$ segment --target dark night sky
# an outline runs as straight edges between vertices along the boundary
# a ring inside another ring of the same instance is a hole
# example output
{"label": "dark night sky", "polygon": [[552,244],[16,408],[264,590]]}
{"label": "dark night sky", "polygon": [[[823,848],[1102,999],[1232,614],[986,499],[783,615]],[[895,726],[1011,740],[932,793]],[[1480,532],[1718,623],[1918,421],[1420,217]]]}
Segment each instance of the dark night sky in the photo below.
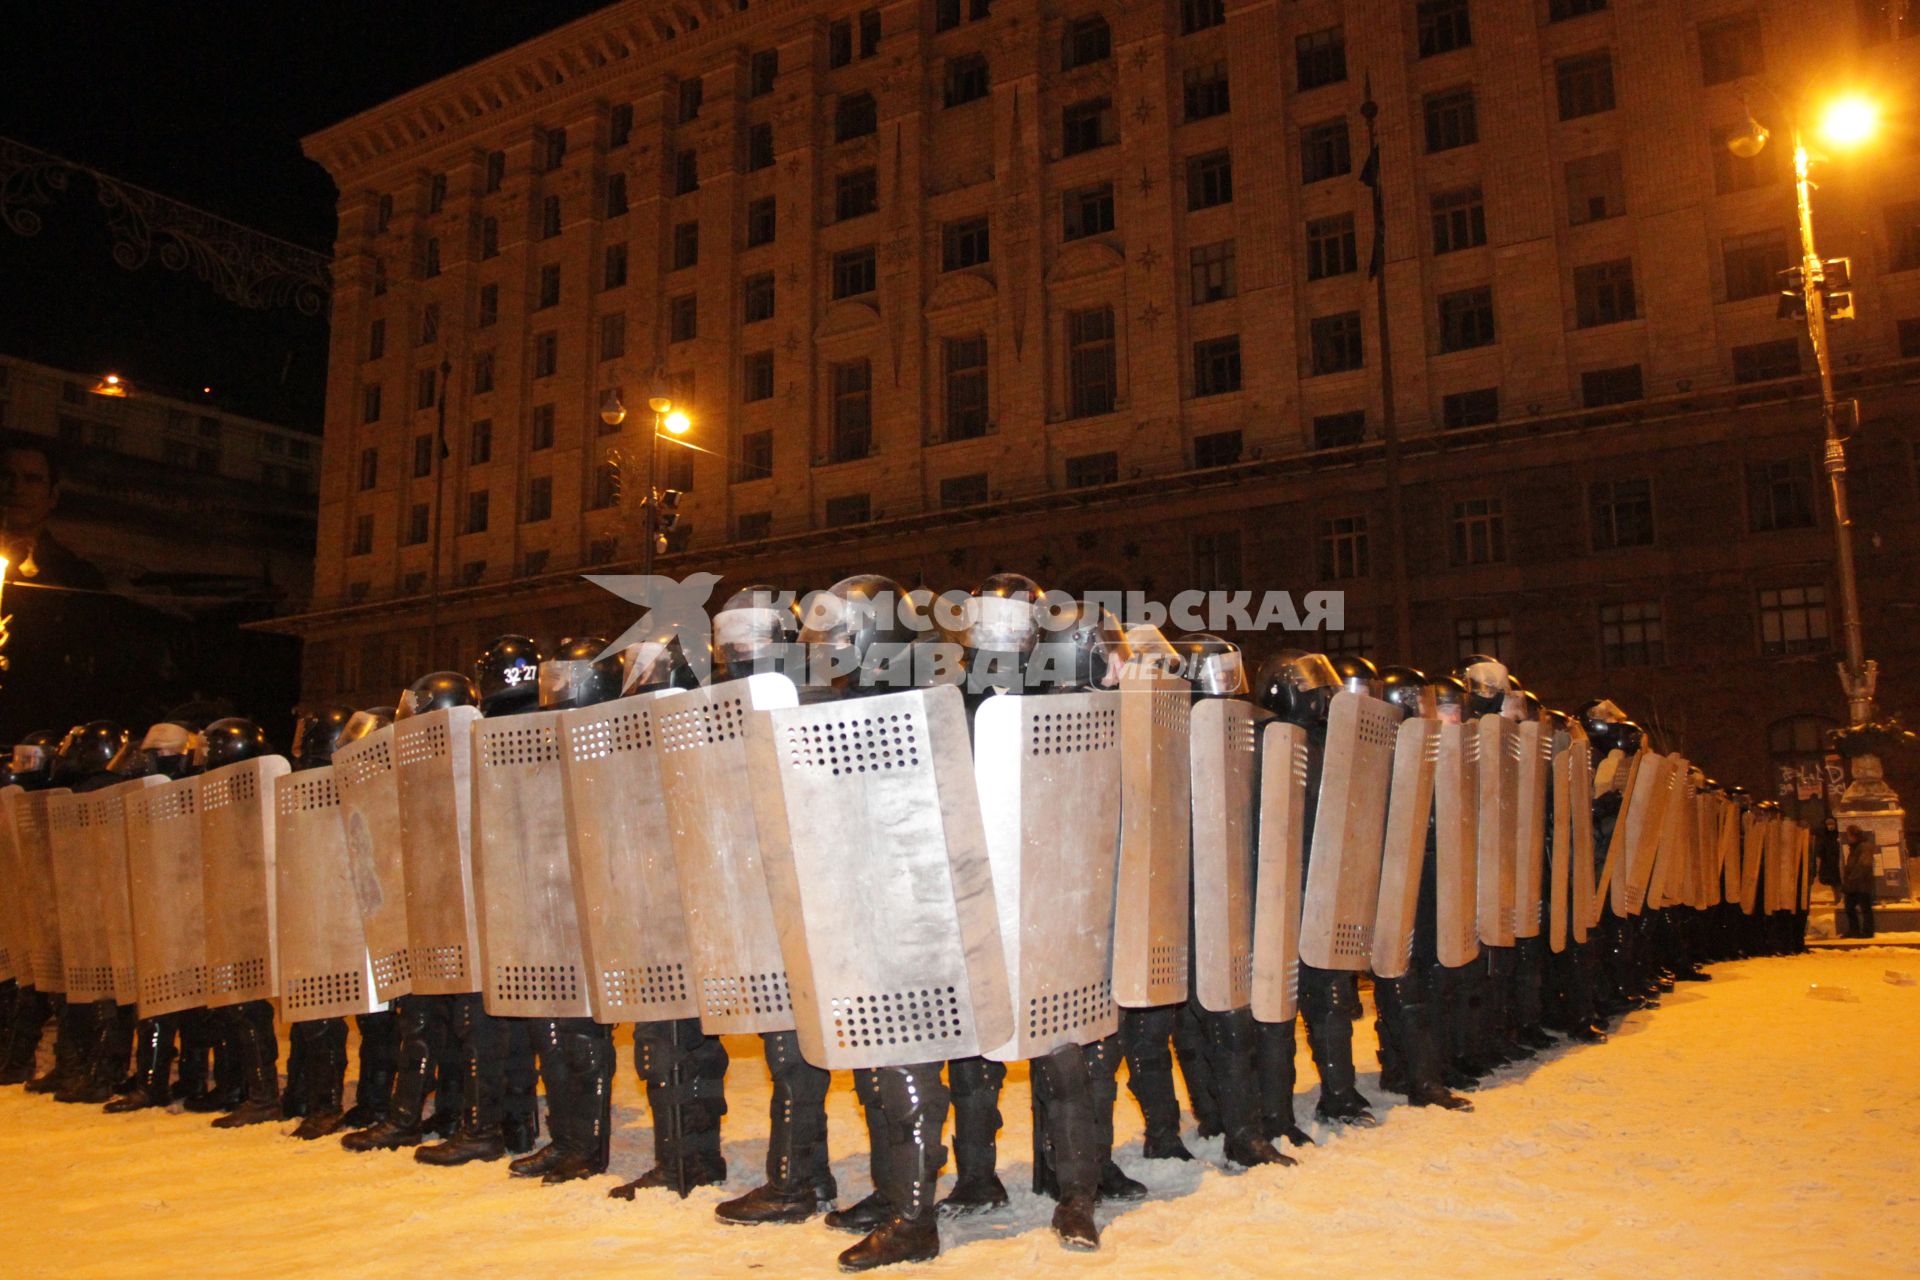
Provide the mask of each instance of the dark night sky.
{"label": "dark night sky", "polygon": [[[255,0],[125,3],[60,0],[8,6],[0,57],[0,133],[316,250],[330,252],[335,227],[333,183],[299,148],[299,137],[601,7],[607,0],[460,0],[329,0],[324,5]],[[321,418],[327,340],[325,319],[234,307],[188,274],[175,274],[154,261],[132,273],[109,258],[112,242],[90,180],[80,176],[44,215],[46,226],[36,238],[20,238],[0,224],[0,351],[85,372],[113,368],[158,390],[213,387],[217,404],[267,419],[317,427]]]}

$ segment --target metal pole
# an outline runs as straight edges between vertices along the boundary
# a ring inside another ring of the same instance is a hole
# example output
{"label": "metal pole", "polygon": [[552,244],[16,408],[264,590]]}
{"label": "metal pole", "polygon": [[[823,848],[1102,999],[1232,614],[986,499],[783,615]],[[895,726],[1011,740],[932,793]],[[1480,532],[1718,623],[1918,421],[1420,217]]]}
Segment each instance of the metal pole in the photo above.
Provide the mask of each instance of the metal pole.
{"label": "metal pole", "polygon": [[433,509],[429,582],[429,624],[425,656],[428,669],[438,669],[437,645],[440,597],[441,534],[444,503],[444,480],[450,458],[446,435],[446,406],[451,364],[444,358],[440,366],[441,378],[438,402],[438,420],[436,442],[436,487]]}
{"label": "metal pole", "polygon": [[1367,125],[1370,153],[1376,164],[1372,189],[1375,247],[1374,273],[1381,380],[1382,428],[1394,613],[1396,661],[1403,663],[1413,662],[1409,592],[1403,531],[1402,488],[1390,337],[1383,194],[1377,166],[1379,154],[1375,120],[1379,110],[1371,97],[1370,74],[1362,113]]}
{"label": "metal pole", "polygon": [[656,508],[657,498],[655,469],[658,437],[663,415],[656,411],[650,424],[648,445],[646,451],[646,471],[645,514],[643,534],[642,567],[643,576],[650,576],[652,572],[657,520]]}

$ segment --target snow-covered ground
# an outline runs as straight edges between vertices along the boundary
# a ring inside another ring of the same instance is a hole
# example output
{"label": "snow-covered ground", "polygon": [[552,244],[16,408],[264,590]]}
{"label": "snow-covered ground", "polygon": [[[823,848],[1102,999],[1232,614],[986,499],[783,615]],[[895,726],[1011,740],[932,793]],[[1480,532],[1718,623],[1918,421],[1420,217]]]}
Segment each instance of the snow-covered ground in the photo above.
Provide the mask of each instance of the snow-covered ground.
{"label": "snow-covered ground", "polygon": [[[1154,1188],[1152,1200],[1103,1212],[1104,1249],[1088,1256],[1061,1252],[1047,1228],[1048,1204],[1025,1192],[1031,1146],[1024,1075],[1009,1081],[1001,1161],[1015,1204],[1001,1219],[945,1228],[939,1262],[899,1274],[1059,1274],[1365,1277],[1744,1277],[1844,1275],[1851,1280],[1920,1274],[1920,1096],[1911,1071],[1920,1033],[1920,990],[1893,975],[1920,975],[1916,954],[1889,948],[1730,964],[1626,1022],[1607,1045],[1551,1052],[1480,1089],[1471,1115],[1388,1106],[1365,1074],[1361,1085],[1382,1103],[1379,1129],[1340,1131],[1309,1125],[1318,1141],[1294,1168],[1225,1174],[1218,1140],[1195,1144],[1201,1163],[1142,1162],[1137,1111],[1122,1089],[1119,1160]],[[74,1277],[587,1275],[827,1275],[849,1239],[820,1225],[743,1229],[718,1226],[710,1212],[723,1193],[702,1189],[684,1203],[659,1192],[630,1204],[607,1199],[614,1176],[552,1189],[508,1179],[502,1164],[429,1171],[404,1154],[347,1155],[335,1142],[297,1143],[274,1127],[214,1132],[203,1117],[156,1112],[118,1118],[7,1089],[0,1101],[0,1275]],[[732,1193],[751,1185],[763,1158],[767,1083],[752,1040],[735,1043],[727,1127]],[[838,1077],[830,1103],[832,1147],[844,1201],[868,1189],[850,1082]],[[651,1136],[636,1082],[622,1065],[614,1171],[637,1174]],[[1303,1050],[1300,1115],[1310,1116],[1315,1090]],[[1362,1072],[1373,1070],[1371,1022],[1361,1025]]]}

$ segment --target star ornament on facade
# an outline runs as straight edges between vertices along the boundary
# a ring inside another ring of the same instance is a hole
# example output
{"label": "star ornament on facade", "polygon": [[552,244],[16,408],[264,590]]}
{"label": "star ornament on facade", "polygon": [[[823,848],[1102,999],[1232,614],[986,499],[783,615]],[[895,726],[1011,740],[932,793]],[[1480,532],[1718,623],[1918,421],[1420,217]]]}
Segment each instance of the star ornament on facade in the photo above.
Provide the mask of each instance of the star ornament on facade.
{"label": "star ornament on facade", "polygon": [[1137,261],[1144,270],[1150,271],[1154,270],[1162,259],[1162,254],[1150,243],[1138,256]]}
{"label": "star ornament on facade", "polygon": [[1134,119],[1138,122],[1144,124],[1152,119],[1154,112],[1153,103],[1142,97],[1136,104],[1133,110]]}
{"label": "star ornament on facade", "polygon": [[1140,322],[1150,331],[1155,329],[1158,321],[1164,313],[1157,302],[1149,302],[1145,309],[1140,313]]}
{"label": "star ornament on facade", "polygon": [[1136,47],[1130,58],[1130,63],[1135,70],[1142,70],[1152,61],[1152,54],[1144,44]]}
{"label": "star ornament on facade", "polygon": [[1157,182],[1153,175],[1143,168],[1137,183],[1137,187],[1140,195],[1144,196],[1148,195],[1155,189]]}

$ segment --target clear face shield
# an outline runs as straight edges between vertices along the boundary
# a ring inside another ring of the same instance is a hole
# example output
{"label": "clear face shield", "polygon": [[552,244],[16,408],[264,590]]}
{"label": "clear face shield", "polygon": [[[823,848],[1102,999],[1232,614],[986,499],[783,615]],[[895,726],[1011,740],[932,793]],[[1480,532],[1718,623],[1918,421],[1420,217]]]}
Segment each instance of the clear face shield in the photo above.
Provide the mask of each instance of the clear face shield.
{"label": "clear face shield", "polygon": [[643,688],[666,687],[672,683],[673,667],[671,643],[667,641],[652,640],[633,643],[621,652],[623,671],[622,696]]}
{"label": "clear face shield", "polygon": [[1504,664],[1497,661],[1488,660],[1474,663],[1467,667],[1462,677],[1471,697],[1481,700],[1504,699],[1513,690],[1510,675]]}
{"label": "clear face shield", "polygon": [[1220,647],[1195,648],[1189,652],[1182,672],[1198,692],[1207,696],[1232,696],[1246,693],[1250,687],[1246,673],[1243,655],[1239,649],[1215,641]]}
{"label": "clear face shield", "polygon": [[714,648],[729,669],[752,669],[755,665],[775,658],[782,646],[790,643],[793,635],[792,611],[766,604],[723,609],[712,618]]}
{"label": "clear face shield", "polygon": [[42,744],[16,744],[12,749],[10,765],[12,772],[16,774],[44,771],[51,766],[55,754],[54,749]]}
{"label": "clear face shield", "polygon": [[1122,675],[1183,675],[1181,659],[1162,631],[1152,624],[1140,623],[1125,629]]}
{"label": "clear face shield", "polygon": [[1038,643],[1041,631],[1037,603],[1029,599],[1012,596],[983,595],[970,598],[966,609],[964,641],[967,647],[979,652],[1006,653],[1028,653]]}
{"label": "clear face shield", "polygon": [[583,690],[591,685],[594,675],[592,659],[548,659],[538,665],[538,703],[543,709],[572,705]]}

